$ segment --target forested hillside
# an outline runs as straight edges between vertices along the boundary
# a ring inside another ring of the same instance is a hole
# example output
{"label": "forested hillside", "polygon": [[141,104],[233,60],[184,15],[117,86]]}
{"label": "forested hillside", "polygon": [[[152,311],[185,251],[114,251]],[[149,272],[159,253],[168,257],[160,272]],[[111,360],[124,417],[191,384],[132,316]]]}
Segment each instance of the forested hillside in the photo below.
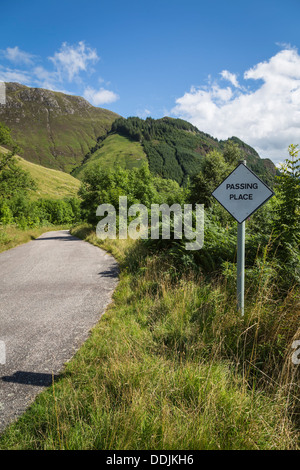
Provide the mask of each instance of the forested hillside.
{"label": "forested hillside", "polygon": [[[103,154],[108,139],[113,135],[126,137],[129,141],[139,143],[147,157],[150,171],[156,175],[175,180],[180,184],[184,184],[188,178],[197,174],[201,171],[206,156],[212,149],[222,153],[228,141],[219,141],[211,136],[200,131],[193,125],[183,120],[166,117],[161,119],[155,120],[151,118],[144,120],[136,117],[125,118],[119,118],[114,121],[111,129],[106,138],[101,138],[96,146],[86,156],[84,160],[85,168],[96,161],[101,165],[107,166],[101,154],[101,148]],[[270,159],[261,159],[256,151],[236,137],[231,137],[230,141],[236,144],[239,148],[241,158],[245,158],[250,168],[263,178],[265,182],[271,184],[276,173],[276,168]],[[81,170],[76,169],[74,175],[82,174]],[[114,160],[111,161],[113,167]]]}

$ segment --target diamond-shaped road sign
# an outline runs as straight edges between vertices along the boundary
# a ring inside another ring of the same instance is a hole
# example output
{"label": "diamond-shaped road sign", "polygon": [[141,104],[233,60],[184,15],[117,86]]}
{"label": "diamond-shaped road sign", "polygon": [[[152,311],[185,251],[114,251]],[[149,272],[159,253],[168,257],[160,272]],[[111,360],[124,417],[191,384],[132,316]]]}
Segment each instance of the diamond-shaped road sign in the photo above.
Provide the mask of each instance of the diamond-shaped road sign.
{"label": "diamond-shaped road sign", "polygon": [[240,223],[244,221],[269,199],[274,195],[274,192],[258,177],[247,167],[241,162],[220,185],[214,190],[212,194],[225,209]]}

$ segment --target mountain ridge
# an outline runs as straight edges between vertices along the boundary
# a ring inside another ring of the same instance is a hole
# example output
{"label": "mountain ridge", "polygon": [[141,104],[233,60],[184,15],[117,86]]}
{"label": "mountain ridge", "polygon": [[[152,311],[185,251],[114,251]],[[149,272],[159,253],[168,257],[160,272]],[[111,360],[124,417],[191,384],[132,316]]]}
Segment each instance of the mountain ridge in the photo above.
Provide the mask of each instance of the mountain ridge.
{"label": "mountain ridge", "polygon": [[270,159],[261,159],[258,153],[251,147],[236,137],[232,137],[226,140],[219,140],[200,130],[190,123],[181,119],[166,117],[158,119],[149,118],[143,119],[135,117],[124,118],[120,117],[113,122],[112,127],[105,137],[100,139],[95,147],[86,155],[82,165],[73,171],[74,176],[81,177],[82,169],[96,162],[101,165],[104,161],[100,154],[104,155],[106,143],[112,136],[120,136],[141,146],[141,150],[147,155],[148,163],[151,172],[166,178],[174,179],[180,184],[184,184],[188,178],[200,172],[206,155],[211,151],[215,150],[223,153],[227,143],[231,142],[237,145],[242,159],[246,159],[249,167],[265,180],[266,184],[272,184],[277,169]]}
{"label": "mountain ridge", "polygon": [[105,168],[119,165],[130,169],[135,166],[139,167],[146,161],[152,173],[174,180],[183,185],[188,178],[201,171],[203,160],[209,151],[216,150],[222,152],[229,140],[238,145],[242,158],[246,158],[248,166],[267,182],[271,184],[277,169],[270,159],[262,159],[254,149],[237,137],[232,137],[226,140],[219,140],[202,131],[187,121],[166,116],[160,119],[131,117],[124,118],[106,109],[95,107],[82,97],[39,88],[33,88],[10,82],[6,84],[6,106],[0,106],[0,120],[12,130],[12,136],[23,150],[23,159],[50,168],[70,173],[80,179],[84,170],[91,164],[98,163]]}
{"label": "mountain ridge", "polygon": [[119,115],[108,110],[92,106],[88,101],[81,97],[62,93],[41,88],[33,88],[17,83],[10,82],[6,84],[6,106],[0,106],[0,120],[11,129],[13,138],[18,142],[23,151],[23,157],[27,160],[47,167],[64,171],[69,173],[72,169],[80,164],[85,155],[92,146],[96,144],[98,137],[107,133],[112,123]]}

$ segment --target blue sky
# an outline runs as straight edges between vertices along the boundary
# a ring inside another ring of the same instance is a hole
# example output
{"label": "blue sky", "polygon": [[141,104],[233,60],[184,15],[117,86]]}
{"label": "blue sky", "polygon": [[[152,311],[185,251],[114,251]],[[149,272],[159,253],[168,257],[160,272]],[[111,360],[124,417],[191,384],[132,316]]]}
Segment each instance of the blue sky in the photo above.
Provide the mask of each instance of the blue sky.
{"label": "blue sky", "polygon": [[56,0],[16,0],[0,6],[1,21],[0,36],[0,80],[21,82],[26,85],[42,87],[83,96],[94,105],[110,109],[125,117],[134,116],[159,118],[167,115],[187,119],[201,130],[221,139],[236,135],[256,149],[262,157],[269,157],[276,163],[287,157],[287,145],[300,143],[300,40],[299,30],[300,0],[295,0],[205,0],[156,0],[148,1]]}

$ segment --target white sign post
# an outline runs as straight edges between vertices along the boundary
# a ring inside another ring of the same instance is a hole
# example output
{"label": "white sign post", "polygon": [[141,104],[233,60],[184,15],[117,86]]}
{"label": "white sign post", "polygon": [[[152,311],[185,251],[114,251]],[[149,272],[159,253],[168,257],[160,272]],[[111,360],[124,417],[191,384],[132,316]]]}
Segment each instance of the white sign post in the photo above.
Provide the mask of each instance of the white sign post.
{"label": "white sign post", "polygon": [[260,207],[272,197],[274,193],[269,187],[246,166],[246,162],[244,161],[239,164],[221,184],[216,188],[212,194],[225,209],[237,220],[238,224],[237,253],[237,295],[238,309],[243,316],[244,314],[244,282],[245,260],[245,220],[249,217]]}

